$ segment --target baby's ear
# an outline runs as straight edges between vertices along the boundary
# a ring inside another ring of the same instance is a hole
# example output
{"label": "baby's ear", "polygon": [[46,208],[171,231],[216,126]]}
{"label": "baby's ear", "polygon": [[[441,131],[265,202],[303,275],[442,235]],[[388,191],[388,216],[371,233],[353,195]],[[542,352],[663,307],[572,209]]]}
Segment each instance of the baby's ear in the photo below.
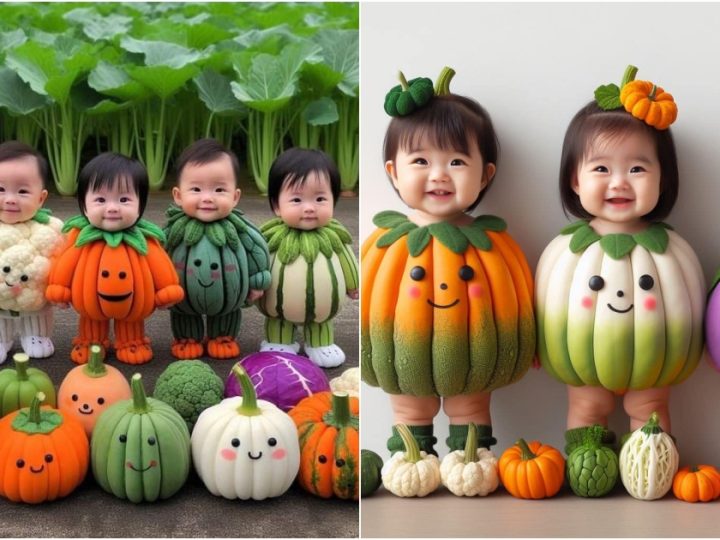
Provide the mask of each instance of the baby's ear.
{"label": "baby's ear", "polygon": [[182,202],[181,192],[179,188],[179,187],[176,186],[172,188],[172,194],[174,202],[176,205],[181,206]]}
{"label": "baby's ear", "polygon": [[242,196],[242,192],[240,188],[236,188],[234,193],[233,200],[234,205],[237,205]]}
{"label": "baby's ear", "polygon": [[46,189],[42,189],[44,190],[41,190],[40,195],[39,205],[42,206],[45,202],[48,196],[48,192]]}
{"label": "baby's ear", "polygon": [[393,184],[396,189],[398,188],[396,171],[393,160],[388,160],[385,164],[385,169]]}
{"label": "baby's ear", "polygon": [[485,167],[484,175],[482,181],[481,189],[485,189],[489,186],[493,179],[496,173],[497,169],[495,163],[488,163]]}

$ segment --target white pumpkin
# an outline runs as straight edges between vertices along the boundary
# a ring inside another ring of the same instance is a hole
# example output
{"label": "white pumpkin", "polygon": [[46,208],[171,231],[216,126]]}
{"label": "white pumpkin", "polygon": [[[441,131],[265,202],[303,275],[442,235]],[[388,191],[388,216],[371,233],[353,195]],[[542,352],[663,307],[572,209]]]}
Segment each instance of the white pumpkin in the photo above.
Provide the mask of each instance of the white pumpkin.
{"label": "white pumpkin", "polygon": [[300,452],[295,424],[289,416],[270,402],[256,399],[254,388],[247,374],[242,367],[236,365],[233,369],[243,389],[243,396],[228,398],[202,412],[192,432],[191,443],[193,462],[199,476],[211,493],[230,499],[262,499],[279,496],[286,492],[292,484],[299,470]]}
{"label": "white pumpkin", "polygon": [[626,489],[631,496],[643,500],[651,500],[662,498],[672,487],[673,479],[678,469],[679,461],[679,454],[671,437],[662,431],[658,423],[657,413],[653,413],[648,421],[644,426],[633,433],[623,446],[619,458],[619,463],[621,479]]}
{"label": "white pumpkin", "polygon": [[330,380],[329,384],[331,391],[344,391],[353,397],[359,397],[359,391],[360,371],[359,367],[353,367],[345,370],[341,375]]}
{"label": "white pumpkin", "polygon": [[498,463],[497,459],[491,451],[485,448],[477,448],[477,430],[475,424],[470,423],[465,449],[451,452],[444,457],[440,466],[441,479],[443,484],[454,494],[458,496],[486,496],[496,490],[499,485]]}
{"label": "white pumpkin", "polygon": [[396,428],[406,447],[406,452],[397,452],[382,466],[381,473],[383,487],[398,497],[423,497],[435,491],[441,485],[440,464],[438,457],[419,450],[418,444],[407,426],[403,424],[397,424]]}

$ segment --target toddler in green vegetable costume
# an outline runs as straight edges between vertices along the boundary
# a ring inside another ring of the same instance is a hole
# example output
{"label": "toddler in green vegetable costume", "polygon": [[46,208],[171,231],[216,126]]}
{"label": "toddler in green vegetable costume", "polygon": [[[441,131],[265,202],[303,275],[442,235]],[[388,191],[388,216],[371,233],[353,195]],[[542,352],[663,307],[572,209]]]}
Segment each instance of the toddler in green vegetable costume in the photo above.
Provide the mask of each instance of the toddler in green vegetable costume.
{"label": "toddler in green vegetable costume", "polygon": [[32,147],[17,141],[10,141],[0,144],[0,268],[2,279],[0,283],[0,364],[4,362],[16,336],[20,335],[20,346],[29,357],[44,358],[53,354],[54,346],[51,338],[53,327],[52,308],[46,303],[45,295],[52,258],[57,255],[63,244],[62,221],[49,215],[51,211],[41,208],[49,193],[45,190],[48,174],[48,164],[44,157]]}
{"label": "toddler in green vegetable costume", "polygon": [[357,263],[351,247],[351,236],[342,224],[333,218],[333,212],[340,189],[340,176],[334,163],[326,154],[318,150],[293,148],[286,151],[274,161],[269,174],[268,194],[270,205],[277,217],[264,224],[261,229],[267,240],[272,259],[270,288],[257,304],[266,318],[265,329],[266,339],[261,346],[261,351],[279,351],[297,353],[300,345],[294,340],[296,326],[303,325],[305,354],[318,366],[326,368],[338,366],[344,362],[345,354],[334,342],[333,319],[342,306],[346,295],[354,299],[358,298],[358,274]]}
{"label": "toddler in green vegetable costume", "polygon": [[[385,111],[393,117],[387,130],[384,147],[385,169],[398,195],[413,210],[409,216],[387,210],[375,216],[374,223],[378,228],[367,238],[362,248],[361,323],[361,371],[364,382],[389,392],[395,423],[407,424],[423,451],[434,453],[433,421],[442,406],[450,421],[450,435],[446,442],[452,451],[464,448],[470,422],[477,425],[477,444],[488,449],[494,442],[490,413],[491,391],[520,379],[530,366],[535,351],[535,325],[532,302],[533,284],[526,259],[513,239],[505,232],[506,222],[494,216],[473,217],[470,212],[476,208],[496,173],[498,155],[497,140],[489,114],[476,101],[450,92],[449,84],[454,72],[445,67],[434,87],[430,79],[420,78],[402,82],[386,96]],[[404,449],[396,428],[387,445],[391,453]]]}
{"label": "toddler in green vegetable costume", "polygon": [[[213,139],[200,139],[183,151],[176,165],[178,184],[172,191],[175,204],[166,211],[168,221],[165,230],[167,236],[166,249],[172,258],[182,286],[186,292],[185,300],[171,309],[171,323],[174,340],[171,349],[172,355],[181,360],[202,357],[206,345],[208,357],[220,359],[234,358],[240,355],[240,348],[235,339],[239,332],[241,320],[241,309],[260,297],[270,284],[269,261],[267,245],[261,233],[236,207],[242,194],[237,184],[239,169],[237,156]],[[207,332],[202,318],[207,317]]]}

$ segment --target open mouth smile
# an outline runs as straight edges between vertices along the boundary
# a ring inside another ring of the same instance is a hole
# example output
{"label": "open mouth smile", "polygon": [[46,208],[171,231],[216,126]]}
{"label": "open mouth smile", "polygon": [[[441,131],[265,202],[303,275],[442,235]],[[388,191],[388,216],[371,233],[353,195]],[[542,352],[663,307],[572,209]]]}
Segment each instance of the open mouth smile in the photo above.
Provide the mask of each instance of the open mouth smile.
{"label": "open mouth smile", "polygon": [[255,456],[251,453],[253,452],[248,452],[248,457],[249,455],[250,459],[255,460],[260,459],[262,456],[262,451],[258,453],[260,454],[256,456]]}
{"label": "open mouth smile", "polygon": [[82,408],[78,408],[78,412],[81,414],[88,415],[92,414],[94,411],[93,409],[85,410]]}
{"label": "open mouth smile", "polygon": [[44,469],[44,465],[40,465],[42,466],[40,468],[36,470],[34,467],[30,466],[30,471],[33,473],[37,473],[35,474],[42,472]]}
{"label": "open mouth smile", "polygon": [[444,305],[436,304],[430,300],[428,299],[427,298],[427,303],[433,307],[436,308],[442,309],[446,309],[454,306],[459,303],[459,299],[457,299],[451,303],[449,304]]}
{"label": "open mouth smile", "polygon": [[628,312],[633,309],[634,305],[635,304],[631,304],[627,309],[623,310],[618,309],[614,307],[609,303],[606,305],[614,312],[623,314]]}

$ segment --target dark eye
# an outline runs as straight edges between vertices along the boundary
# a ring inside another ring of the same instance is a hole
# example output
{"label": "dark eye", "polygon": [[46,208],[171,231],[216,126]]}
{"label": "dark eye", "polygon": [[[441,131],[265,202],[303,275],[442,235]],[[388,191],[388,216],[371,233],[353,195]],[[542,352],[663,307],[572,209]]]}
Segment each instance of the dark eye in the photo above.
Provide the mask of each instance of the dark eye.
{"label": "dark eye", "polygon": [[73,394],[71,397],[72,401],[78,401],[79,398],[77,394]]}
{"label": "dark eye", "polygon": [[3,272],[5,273],[9,273],[11,271],[11,267],[7,266],[3,267]]}
{"label": "dark eye", "polygon": [[23,468],[25,465],[25,463],[23,459],[18,459],[16,462],[16,466],[19,468]]}
{"label": "dark eye", "polygon": [[194,265],[198,267],[201,265],[202,261],[199,259],[195,259],[194,261]]}
{"label": "dark eye", "polygon": [[151,446],[152,446],[156,444],[156,440],[155,437],[151,437],[153,436],[149,437],[148,436],[147,443]]}
{"label": "dark eye", "polygon": [[466,281],[471,280],[474,276],[474,271],[471,267],[467,265],[463,265],[460,269],[459,272],[459,276],[461,280]]}
{"label": "dark eye", "polygon": [[418,281],[422,280],[425,277],[426,273],[424,268],[420,266],[416,266],[411,269],[410,274],[411,279]]}
{"label": "dark eye", "polygon": [[599,276],[595,275],[590,278],[589,283],[589,288],[594,291],[598,291],[602,289],[603,288],[605,283],[603,278]]}
{"label": "dark eye", "polygon": [[22,275],[20,279],[24,282],[28,281],[29,277],[26,275]]}
{"label": "dark eye", "polygon": [[122,271],[120,272],[119,273],[119,278],[121,279],[125,279],[127,274],[123,271]]}
{"label": "dark eye", "polygon": [[345,465],[345,460],[341,459],[337,459],[335,463],[336,467],[341,468]]}
{"label": "dark eye", "polygon": [[210,266],[211,269],[213,270],[217,270],[219,266],[217,263],[212,263]]}
{"label": "dark eye", "polygon": [[654,285],[654,280],[650,275],[644,274],[646,275],[642,275],[639,279],[639,285],[642,289],[647,291],[648,290],[652,289]]}
{"label": "dark eye", "polygon": [[328,463],[327,462],[327,458],[325,455],[321,455],[318,457],[318,461],[322,464]]}
{"label": "dark eye", "polygon": [[127,439],[127,436],[123,434],[124,435],[120,435],[118,439],[120,443],[126,443]]}
{"label": "dark eye", "polygon": [[269,438],[268,441],[268,445],[272,447],[276,446],[277,444],[277,440],[274,438]]}
{"label": "dark eye", "polygon": [[236,438],[235,438],[231,440],[231,445],[236,448],[240,446],[240,440]]}
{"label": "dark eye", "polygon": [[46,454],[44,457],[45,462],[50,463],[54,460],[52,459],[54,459],[52,454]]}
{"label": "dark eye", "polygon": [[105,403],[105,401],[103,397],[99,397],[97,401],[97,403],[101,405]]}
{"label": "dark eye", "polygon": [[108,272],[110,271],[104,270],[101,272],[101,276],[105,278],[109,277],[110,273]]}

